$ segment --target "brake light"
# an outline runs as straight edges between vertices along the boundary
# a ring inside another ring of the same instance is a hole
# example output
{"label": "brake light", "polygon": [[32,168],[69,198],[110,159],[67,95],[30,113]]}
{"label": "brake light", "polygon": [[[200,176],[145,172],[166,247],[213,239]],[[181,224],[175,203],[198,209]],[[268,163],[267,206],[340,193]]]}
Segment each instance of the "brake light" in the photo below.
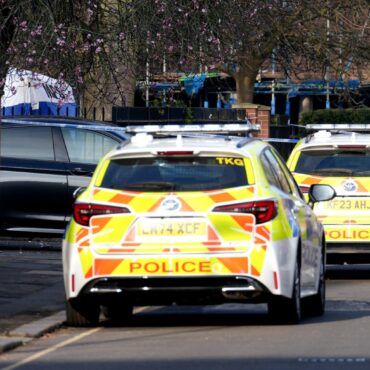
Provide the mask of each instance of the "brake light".
{"label": "brake light", "polygon": [[190,156],[194,154],[194,152],[192,151],[161,151],[157,152],[157,155],[164,156]]}
{"label": "brake light", "polygon": [[336,147],[340,149],[353,150],[363,150],[367,148],[367,146],[365,145],[339,145]]}
{"label": "brake light", "polygon": [[277,214],[277,204],[275,200],[266,200],[264,201],[247,202],[241,203],[218,206],[213,209],[213,212],[243,213],[252,214],[255,216],[257,224],[263,223],[272,220]]}
{"label": "brake light", "polygon": [[91,204],[83,203],[75,203],[73,207],[73,216],[76,222],[84,226],[88,226],[91,217],[99,215],[104,215],[122,213],[128,213],[130,212],[127,208],[123,207],[119,207],[104,205]]}

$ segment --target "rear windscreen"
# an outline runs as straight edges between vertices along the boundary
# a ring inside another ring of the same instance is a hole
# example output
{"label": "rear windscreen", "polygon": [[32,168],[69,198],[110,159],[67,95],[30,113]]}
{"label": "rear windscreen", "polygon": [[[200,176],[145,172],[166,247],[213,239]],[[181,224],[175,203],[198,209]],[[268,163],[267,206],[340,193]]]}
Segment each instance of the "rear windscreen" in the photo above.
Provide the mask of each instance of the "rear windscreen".
{"label": "rear windscreen", "polygon": [[243,158],[221,157],[157,157],[155,158],[136,158],[111,160],[104,176],[101,187],[115,189],[151,192],[162,191],[201,191],[244,186],[248,185],[248,181]]}
{"label": "rear windscreen", "polygon": [[347,176],[370,176],[370,153],[365,150],[335,150],[315,151],[309,150],[311,151],[302,151],[300,155],[294,172],[299,173],[316,175],[321,176],[332,176],[336,177]]}

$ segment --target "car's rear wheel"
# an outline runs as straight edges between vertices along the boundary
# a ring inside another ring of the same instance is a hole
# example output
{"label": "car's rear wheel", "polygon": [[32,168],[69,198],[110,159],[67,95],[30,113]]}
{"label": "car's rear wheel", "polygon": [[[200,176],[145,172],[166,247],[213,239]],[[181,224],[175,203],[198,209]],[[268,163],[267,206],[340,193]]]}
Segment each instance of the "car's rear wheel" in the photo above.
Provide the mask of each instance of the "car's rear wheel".
{"label": "car's rear wheel", "polygon": [[122,323],[122,324],[127,323],[130,319],[133,313],[133,305],[128,303],[124,303],[116,302],[118,303],[113,303],[107,304],[102,307],[102,312],[103,314],[106,318],[115,322]]}
{"label": "car's rear wheel", "polygon": [[304,299],[304,312],[310,315],[321,316],[324,314],[325,310],[326,291],[325,272],[325,256],[323,251],[321,258],[319,277],[319,284],[317,293],[315,295],[308,297]]}
{"label": "car's rear wheel", "polygon": [[274,322],[285,324],[298,324],[301,319],[302,314],[301,299],[300,295],[301,293],[301,287],[300,270],[298,262],[296,262],[294,274],[292,298],[280,297],[276,297],[273,301],[269,302],[268,307],[269,314]]}
{"label": "car's rear wheel", "polygon": [[66,319],[67,325],[77,327],[81,327],[92,326],[97,325],[99,321],[100,309],[99,305],[79,299],[75,298],[66,301]]}

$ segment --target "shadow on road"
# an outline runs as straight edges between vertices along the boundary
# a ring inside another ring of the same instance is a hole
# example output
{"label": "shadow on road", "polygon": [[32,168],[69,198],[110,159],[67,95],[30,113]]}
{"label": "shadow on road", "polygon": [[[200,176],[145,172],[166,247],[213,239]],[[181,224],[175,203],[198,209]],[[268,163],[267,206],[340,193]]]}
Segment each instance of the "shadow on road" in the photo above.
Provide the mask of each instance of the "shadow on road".
{"label": "shadow on road", "polygon": [[342,265],[328,265],[327,268],[326,275],[327,279],[354,280],[366,280],[370,279],[370,264],[344,264]]}
{"label": "shadow on road", "polygon": [[[229,326],[286,326],[288,325],[276,322],[268,315],[267,310],[262,309],[258,312],[248,311],[248,307],[244,309],[244,312],[238,311],[222,311],[221,307],[218,312],[210,312],[204,311],[200,308],[195,308],[163,307],[152,311],[135,314],[130,318],[128,322],[119,322],[112,320],[103,320],[100,326],[107,327],[194,327],[214,326],[218,327]],[[343,301],[328,301],[326,313],[322,316],[312,316],[304,314],[300,324],[295,327],[319,323],[336,322],[354,320],[364,317],[370,316],[370,305],[367,309],[362,308],[357,310],[350,307]],[[355,301],[352,305],[356,305]]]}

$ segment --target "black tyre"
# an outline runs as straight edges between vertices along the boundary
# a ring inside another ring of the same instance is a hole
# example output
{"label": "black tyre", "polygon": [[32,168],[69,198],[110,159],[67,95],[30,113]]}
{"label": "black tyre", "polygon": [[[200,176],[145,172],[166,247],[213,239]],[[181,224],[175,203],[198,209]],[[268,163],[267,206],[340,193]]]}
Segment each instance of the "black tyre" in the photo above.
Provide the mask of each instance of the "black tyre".
{"label": "black tyre", "polygon": [[295,268],[293,286],[293,293],[291,298],[279,297],[275,298],[273,301],[269,302],[268,307],[269,314],[273,320],[275,322],[283,324],[298,324],[301,319],[302,315],[301,298],[300,299],[301,288],[300,269],[297,261]]}
{"label": "black tyre", "polygon": [[111,303],[103,306],[102,308],[102,312],[104,316],[108,319],[113,321],[116,323],[125,324],[129,322],[132,316],[133,312],[133,305],[132,305],[128,303],[121,303],[117,302],[119,303]]}
{"label": "black tyre", "polygon": [[66,321],[67,325],[77,327],[84,327],[97,325],[99,321],[100,310],[99,306],[90,302],[86,302],[80,299],[71,299],[66,301]]}
{"label": "black tyre", "polygon": [[315,295],[305,298],[303,303],[304,311],[307,315],[322,316],[325,312],[326,291],[325,270],[325,256],[323,251],[320,266],[319,285],[317,293]]}

